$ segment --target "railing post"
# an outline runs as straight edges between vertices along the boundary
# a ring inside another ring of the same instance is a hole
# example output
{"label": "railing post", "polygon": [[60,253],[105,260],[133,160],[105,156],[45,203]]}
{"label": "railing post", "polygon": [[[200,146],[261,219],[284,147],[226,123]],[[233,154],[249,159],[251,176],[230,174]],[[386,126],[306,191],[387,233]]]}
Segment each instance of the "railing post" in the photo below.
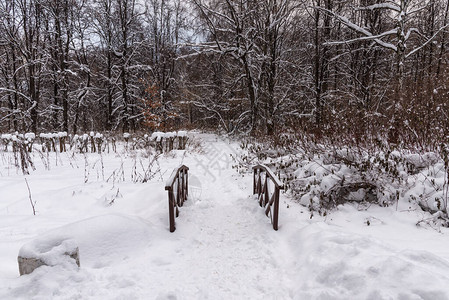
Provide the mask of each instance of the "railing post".
{"label": "railing post", "polygon": [[180,196],[180,185],[179,172],[176,180],[177,181],[177,185],[176,190],[177,190],[176,197],[177,204],[178,206],[182,206]]}
{"label": "railing post", "polygon": [[253,176],[253,195],[256,194],[256,175],[257,169],[254,169]]}
{"label": "railing post", "polygon": [[173,192],[170,188],[170,190],[168,190],[169,200],[169,218],[170,228],[170,232],[174,232],[176,228],[175,227],[175,218],[174,205]]}
{"label": "railing post", "polygon": [[186,185],[186,173],[184,169],[183,171],[182,183],[183,185],[183,201],[186,201],[187,197],[186,199],[186,189],[185,191]]}
{"label": "railing post", "polygon": [[188,173],[186,169],[185,173],[186,177],[186,185],[185,189],[186,193],[186,200],[188,196]]}
{"label": "railing post", "polygon": [[273,221],[273,229],[277,231],[278,229],[278,224],[279,206],[279,188],[277,187],[275,187],[274,204]]}
{"label": "railing post", "polygon": [[183,181],[184,183],[183,177],[184,172],[182,169],[179,174],[178,181],[179,194],[180,200],[180,206],[183,206],[184,198],[184,186]]}
{"label": "railing post", "polygon": [[269,197],[268,182],[268,175],[269,174],[265,173],[265,180],[264,191],[263,204],[264,208],[268,203],[269,201]]}

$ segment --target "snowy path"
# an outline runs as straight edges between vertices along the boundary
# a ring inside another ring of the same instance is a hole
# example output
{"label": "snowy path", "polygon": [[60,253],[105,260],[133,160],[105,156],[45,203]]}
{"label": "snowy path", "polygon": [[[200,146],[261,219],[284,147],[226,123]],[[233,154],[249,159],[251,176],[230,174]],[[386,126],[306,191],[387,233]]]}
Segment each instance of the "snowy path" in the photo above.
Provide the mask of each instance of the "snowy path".
{"label": "snowy path", "polygon": [[[0,181],[0,264],[0,299],[430,299],[449,299],[449,230],[441,227],[441,232],[431,229],[417,228],[415,224],[420,212],[408,212],[404,209],[373,207],[365,211],[358,211],[354,206],[345,206],[325,217],[315,216],[311,218],[306,208],[281,195],[280,220],[279,232],[274,231],[257,202],[251,197],[253,177],[239,175],[232,167],[233,163],[229,156],[234,150],[224,141],[213,135],[203,135],[205,154],[176,152],[161,159],[162,176],[144,184],[131,182],[129,178],[133,164],[133,157],[110,155],[104,157],[104,172],[100,167],[100,159],[94,154],[89,157],[90,161],[64,157],[50,170],[40,168],[27,178],[37,204],[38,216],[30,215],[28,194],[24,186],[23,176],[11,174],[7,166],[2,166]],[[16,259],[22,245],[53,230],[70,233],[80,244],[81,269],[70,266],[41,267],[29,275],[19,277]],[[180,216],[176,220],[176,232],[170,233],[168,229],[167,195],[164,185],[173,168],[181,164],[189,166],[190,198],[180,209]],[[105,178],[119,169],[123,162],[126,180],[114,183],[103,181],[101,173],[105,172]],[[87,184],[84,166],[85,162],[91,166]],[[366,225],[366,219],[371,219],[371,226]]]}
{"label": "snowy path", "polygon": [[[162,268],[154,273],[164,274],[160,278],[170,278],[171,283],[176,281],[174,295],[192,299],[259,298],[289,298],[289,290],[284,288],[289,280],[285,275],[281,266],[281,254],[278,250],[279,240],[272,228],[268,218],[263,215],[263,211],[251,197],[252,182],[250,177],[239,177],[231,167],[230,161],[227,161],[230,153],[225,151],[218,153],[213,151],[227,149],[227,145],[222,142],[216,142],[215,148],[206,153],[206,160],[189,164],[193,187],[191,194],[199,193],[195,185],[201,185],[201,195],[198,199],[193,196],[180,210],[180,217],[176,219],[177,229],[172,235],[169,249],[177,249],[171,257],[160,257]],[[155,253],[164,253],[164,251],[155,251]]]}

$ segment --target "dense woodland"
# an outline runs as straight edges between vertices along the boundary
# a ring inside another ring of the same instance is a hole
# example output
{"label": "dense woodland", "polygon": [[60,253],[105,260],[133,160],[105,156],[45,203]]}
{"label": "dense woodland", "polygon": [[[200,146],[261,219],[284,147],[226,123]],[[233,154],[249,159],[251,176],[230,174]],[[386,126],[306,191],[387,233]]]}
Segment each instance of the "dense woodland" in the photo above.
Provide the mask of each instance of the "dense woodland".
{"label": "dense woodland", "polygon": [[448,75],[449,1],[435,0],[217,0],[0,0],[0,132],[15,132],[66,131],[73,134],[92,130],[104,131],[168,130],[180,128],[211,128],[233,133],[246,133],[278,136],[282,132],[308,133],[315,137],[339,137],[344,142],[358,143],[373,142],[386,137],[391,144],[401,143],[422,148],[431,148],[449,137]]}

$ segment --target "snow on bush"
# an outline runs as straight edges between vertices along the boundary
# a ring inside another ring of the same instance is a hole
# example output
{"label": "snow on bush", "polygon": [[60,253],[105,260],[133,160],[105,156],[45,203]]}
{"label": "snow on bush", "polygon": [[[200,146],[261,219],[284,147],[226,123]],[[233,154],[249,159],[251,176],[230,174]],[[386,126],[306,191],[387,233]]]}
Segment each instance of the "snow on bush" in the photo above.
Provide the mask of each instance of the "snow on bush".
{"label": "snow on bush", "polygon": [[[116,145],[117,137],[113,135],[106,135],[98,132],[90,131],[92,132],[82,134],[68,135],[67,132],[43,132],[39,134],[39,141],[43,152],[51,151],[53,152],[57,151],[62,152],[66,152],[66,144],[70,144],[70,149],[78,151],[82,153],[93,152],[98,152],[109,151],[112,145],[112,151],[116,152]],[[151,135],[147,134],[132,134],[127,132],[123,134],[123,140],[127,143],[125,148],[131,150],[142,149],[152,147],[157,148],[159,152],[168,152],[174,149],[185,150],[186,144],[188,139],[186,130],[177,132],[153,132]],[[0,141],[4,146],[5,151],[11,150],[16,151],[14,143],[26,144],[28,151],[32,151],[32,148],[36,135],[33,133],[20,134],[17,132],[13,134],[1,134]],[[7,146],[12,145],[12,148]]]}
{"label": "snow on bush", "polygon": [[2,134],[1,137],[1,139],[6,140],[10,140],[11,138],[11,134]]}
{"label": "snow on bush", "polygon": [[185,131],[178,131],[177,136],[179,137],[183,137],[187,136],[187,132]]}
{"label": "snow on bush", "polygon": [[30,140],[28,141],[34,140],[36,136],[35,135],[35,134],[31,132],[32,133],[26,133],[25,135],[25,139]]}
{"label": "snow on bush", "polygon": [[163,138],[165,137],[165,133],[161,132],[153,132],[151,136],[151,138],[157,141],[159,141]]}
{"label": "snow on bush", "polygon": [[298,144],[294,148],[278,147],[252,141],[242,143],[241,148],[245,151],[235,160],[239,163],[234,167],[248,167],[257,163],[263,163],[271,167],[280,177],[284,183],[286,192],[300,203],[309,208],[311,212],[318,212],[324,214],[341,204],[348,203],[354,203],[361,207],[366,207],[372,204],[377,204],[383,206],[398,206],[399,202],[413,209],[419,208],[432,214],[432,222],[442,225],[447,226],[449,187],[448,183],[449,155],[443,146],[439,152],[415,153],[408,150],[390,150],[384,147],[375,150],[358,147],[337,147],[332,145],[308,144],[306,148]]}

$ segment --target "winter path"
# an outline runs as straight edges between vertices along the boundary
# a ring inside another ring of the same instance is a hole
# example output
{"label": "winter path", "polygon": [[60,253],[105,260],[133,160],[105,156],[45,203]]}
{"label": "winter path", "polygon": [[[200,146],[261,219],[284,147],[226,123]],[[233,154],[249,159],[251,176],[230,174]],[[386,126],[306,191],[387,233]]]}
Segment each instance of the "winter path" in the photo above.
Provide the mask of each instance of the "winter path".
{"label": "winter path", "polygon": [[[213,135],[200,134],[205,149],[201,154],[177,151],[160,159],[161,174],[146,183],[133,183],[131,179],[136,157],[128,154],[98,156],[93,154],[84,159],[61,155],[53,159],[50,170],[38,165],[36,171],[27,177],[38,212],[37,216],[32,216],[23,176],[17,174],[3,161],[0,178],[0,299],[308,299],[449,299],[449,231],[443,227],[440,231],[415,227],[418,212],[400,212],[405,209],[373,207],[363,212],[351,206],[344,206],[325,218],[317,216],[312,218],[306,209],[281,194],[279,231],[275,231],[252,196],[252,176],[238,174],[232,167],[231,156],[239,147]],[[68,233],[76,239],[80,247],[81,269],[71,266],[41,267],[29,275],[19,277],[16,258],[20,247],[35,238],[55,231]],[[169,233],[167,195],[164,185],[174,167],[184,164],[189,167],[189,199],[180,210],[175,233]],[[125,180],[120,179],[122,168]],[[365,225],[369,218],[371,226]]]}
{"label": "winter path", "polygon": [[[282,270],[282,254],[279,250],[278,240],[269,220],[263,214],[262,210],[250,196],[252,191],[252,177],[238,175],[232,168],[233,161],[230,156],[234,150],[226,142],[219,140],[214,136],[209,136],[204,138],[206,143],[204,156],[189,164],[190,198],[180,209],[180,217],[176,219],[177,228],[173,235],[172,245],[167,248],[174,250],[169,268],[160,269],[163,278],[169,278],[169,282],[188,283],[180,286],[175,286],[175,295],[185,298],[209,299],[224,298],[289,298],[289,289],[283,289],[290,280]],[[168,258],[160,257],[164,265]]]}

